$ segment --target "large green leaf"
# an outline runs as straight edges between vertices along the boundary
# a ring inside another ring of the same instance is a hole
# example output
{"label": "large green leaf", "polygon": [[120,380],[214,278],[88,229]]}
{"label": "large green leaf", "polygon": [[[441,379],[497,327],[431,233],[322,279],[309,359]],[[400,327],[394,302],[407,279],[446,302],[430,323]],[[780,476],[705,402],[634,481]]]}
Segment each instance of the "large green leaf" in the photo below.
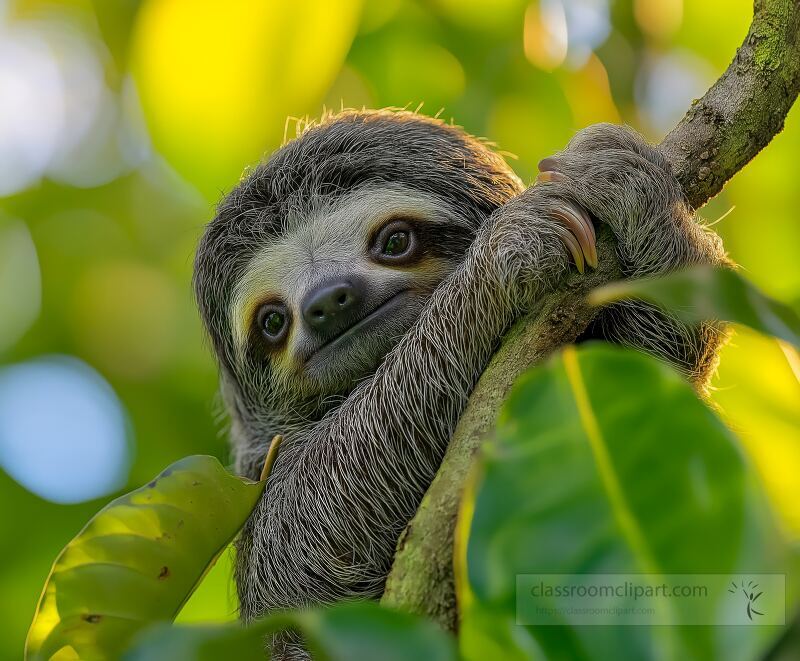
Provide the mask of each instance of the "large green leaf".
{"label": "large green leaf", "polygon": [[232,475],[213,457],[199,455],[185,458],[173,464],[147,485],[115,500],[98,513],[64,549],[56,560],[46,583],[26,644],[26,658],[31,659],[105,659],[118,657],[136,632],[153,622],[173,619],[206,572],[244,523],[263,491],[265,484],[245,481]]}
{"label": "large green leaf", "polygon": [[758,331],[775,336],[800,347],[800,316],[790,307],[765,295],[736,270],[699,266],[660,277],[621,281],[609,284],[592,292],[589,299],[593,304],[600,305],[624,299],[637,298],[647,300],[673,313],[687,323],[696,323],[703,320],[722,320],[744,324]]}
{"label": "large green leaf", "polygon": [[230,658],[238,661],[259,660],[264,659],[264,639],[267,634],[290,627],[302,633],[315,659],[322,661],[346,661],[379,659],[383,661],[454,661],[456,657],[454,643],[451,637],[431,623],[409,614],[392,611],[369,602],[340,604],[325,610],[282,613],[270,616],[246,628],[236,625],[227,625],[208,627],[181,627],[157,626],[145,633],[134,647],[125,657],[126,661],[216,661],[222,658]]}
{"label": "large green leaf", "polygon": [[[496,440],[486,446],[474,498],[465,499],[462,522],[475,507],[468,534],[459,534],[457,560],[466,551],[466,563],[457,562],[459,588],[468,626],[482,628],[481,617],[471,618],[469,612],[492,612],[495,620],[483,638],[495,636],[501,614],[510,623],[502,635],[520,650],[540,647],[548,659],[654,658],[753,659],[780,631],[780,627],[707,626],[578,626],[578,615],[560,613],[555,626],[514,626],[518,611],[517,574],[565,574],[583,576],[607,574],[645,574],[644,581],[657,582],[676,574],[787,573],[787,554],[766,507],[759,486],[734,437],[676,373],[654,359],[636,352],[598,343],[569,349],[520,378],[500,414]],[[677,601],[661,624],[693,622],[728,623],[732,616],[723,597],[714,596],[698,604]],[[527,606],[551,607],[551,600],[524,596]],[[759,597],[779,600],[768,604],[775,611],[784,609],[780,593]],[[461,646],[465,658],[479,658],[469,647]],[[624,600],[611,602],[609,606],[631,606]]]}

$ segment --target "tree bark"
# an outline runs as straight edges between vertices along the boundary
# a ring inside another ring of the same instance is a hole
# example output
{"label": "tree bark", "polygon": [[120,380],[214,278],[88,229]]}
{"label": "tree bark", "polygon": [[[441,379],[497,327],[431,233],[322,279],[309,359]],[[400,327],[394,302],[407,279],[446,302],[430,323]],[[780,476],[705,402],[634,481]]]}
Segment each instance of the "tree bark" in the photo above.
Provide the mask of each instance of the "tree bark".
{"label": "tree bark", "polygon": [[[605,229],[598,234],[599,269],[585,276],[573,275],[563,289],[548,296],[536,311],[514,324],[479,381],[460,420],[440,468],[417,513],[401,537],[382,600],[384,605],[428,616],[450,630],[457,629],[457,613],[453,574],[453,545],[454,531],[463,485],[481,442],[490,434],[498,410],[517,377],[559,347],[576,340],[597,313],[585,300],[587,291],[620,277],[613,237]],[[691,206],[699,207],[710,199],[783,128],[784,119],[800,91],[800,0],[755,0],[753,20],[748,34],[726,71],[701,99],[694,101],[684,117],[659,146],[671,164]]]}

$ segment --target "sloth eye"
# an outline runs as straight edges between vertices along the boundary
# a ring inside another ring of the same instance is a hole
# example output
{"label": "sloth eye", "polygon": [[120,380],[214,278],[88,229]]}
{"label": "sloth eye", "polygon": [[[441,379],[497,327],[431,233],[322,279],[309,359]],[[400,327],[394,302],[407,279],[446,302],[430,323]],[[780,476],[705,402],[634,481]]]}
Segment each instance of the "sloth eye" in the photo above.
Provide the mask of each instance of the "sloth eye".
{"label": "sloth eye", "polygon": [[390,235],[386,241],[383,250],[383,254],[390,256],[397,256],[405,253],[408,248],[410,241],[409,233],[405,231],[397,231]]}
{"label": "sloth eye", "polygon": [[265,304],[259,311],[257,320],[260,330],[265,337],[272,342],[277,342],[281,340],[285,337],[288,327],[288,316],[286,310],[282,305],[276,304]]}
{"label": "sloth eye", "polygon": [[395,218],[384,225],[378,232],[374,238],[371,253],[375,261],[396,265],[404,265],[414,261],[420,251],[420,243],[411,223],[399,218]]}
{"label": "sloth eye", "polygon": [[280,312],[274,311],[266,315],[264,326],[265,332],[270,335],[275,336],[279,334],[282,329],[285,322],[284,316]]}

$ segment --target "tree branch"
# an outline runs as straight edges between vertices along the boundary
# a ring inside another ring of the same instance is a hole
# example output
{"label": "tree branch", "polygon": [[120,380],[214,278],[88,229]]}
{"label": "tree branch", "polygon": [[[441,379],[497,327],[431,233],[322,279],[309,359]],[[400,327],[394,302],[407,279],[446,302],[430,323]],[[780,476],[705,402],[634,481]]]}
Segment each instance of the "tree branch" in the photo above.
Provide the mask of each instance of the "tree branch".
{"label": "tree branch", "polygon": [[[425,496],[416,515],[402,535],[381,603],[431,617],[452,631],[458,627],[452,565],[453,535],[462,488],[481,442],[490,434],[497,412],[517,377],[556,349],[578,338],[597,313],[585,302],[585,294],[593,288],[620,277],[613,238],[606,229],[598,234],[599,269],[586,276],[573,275],[563,290],[549,295],[538,310],[515,324],[480,379],[459,422],[437,476]],[[699,207],[720,191],[725,183],[749,161],[783,128],[784,119],[800,91],[800,0],[755,0],[753,21],[745,39],[726,71],[701,99],[694,102],[685,116],[659,147],[667,157],[692,206]]]}

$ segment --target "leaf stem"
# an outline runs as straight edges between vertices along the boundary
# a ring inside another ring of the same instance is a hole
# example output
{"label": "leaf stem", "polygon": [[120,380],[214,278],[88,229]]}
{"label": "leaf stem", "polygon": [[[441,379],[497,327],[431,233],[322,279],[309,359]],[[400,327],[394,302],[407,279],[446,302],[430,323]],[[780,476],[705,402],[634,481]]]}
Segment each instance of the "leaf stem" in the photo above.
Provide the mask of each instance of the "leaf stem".
{"label": "leaf stem", "polygon": [[275,435],[272,440],[266,456],[260,477],[260,481],[266,481],[271,471],[273,465],[277,457],[280,446],[283,440],[283,435]]}

